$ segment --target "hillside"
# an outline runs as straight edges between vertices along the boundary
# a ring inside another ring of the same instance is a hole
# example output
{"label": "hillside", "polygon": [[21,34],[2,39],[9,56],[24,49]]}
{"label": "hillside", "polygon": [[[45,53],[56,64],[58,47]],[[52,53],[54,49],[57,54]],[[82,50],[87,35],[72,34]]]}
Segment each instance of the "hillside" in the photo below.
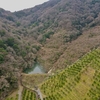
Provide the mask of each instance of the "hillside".
{"label": "hillside", "polygon": [[[40,90],[42,93],[43,100],[99,100],[100,98],[100,83],[99,85],[100,77],[100,62],[99,64],[100,58],[100,48],[98,49],[96,49],[89,52],[85,55],[70,66],[69,66],[61,71],[54,73],[55,74],[50,76],[46,78],[45,78],[44,82],[40,83],[42,82],[37,83],[35,82],[34,83],[33,85],[33,81],[38,81],[45,77],[43,74],[43,77],[38,74],[36,75],[25,75],[23,78],[24,82],[22,82],[28,84],[24,88],[22,94],[22,100],[40,100],[36,93],[32,91],[34,87],[34,84],[37,84],[39,85]],[[16,99],[12,97],[12,99],[11,99],[11,97],[5,100],[17,100]],[[34,79],[37,77],[38,77],[42,78],[39,80]],[[27,83],[27,80],[31,82]],[[29,87],[29,84],[31,88],[27,88]],[[25,84],[23,85],[25,86]]]}
{"label": "hillside", "polygon": [[[99,13],[100,5],[100,1],[98,0],[49,0],[49,1],[44,3],[44,4],[33,7],[34,8],[27,9],[12,13],[9,11],[5,11],[4,9],[0,8],[0,100],[3,100],[8,94],[13,92],[14,90],[18,88],[18,80],[22,71],[26,68],[32,67],[33,63],[37,61],[41,63],[44,67],[46,71],[52,70],[52,73],[59,69],[59,71],[64,69],[79,59],[88,52],[94,48],[96,48],[100,47],[100,11]],[[94,72],[94,70],[90,68],[89,70]],[[47,96],[48,98],[48,93]]]}
{"label": "hillside", "polygon": [[[66,64],[69,65],[75,61],[87,52],[93,48],[99,46],[99,33],[100,27],[99,29],[100,21],[100,15],[99,11],[100,7],[100,3],[99,0],[51,0],[43,4],[30,9],[28,9],[13,13],[17,16],[19,22],[26,27],[28,31],[28,35],[32,36],[38,43],[42,44],[42,47],[39,53],[38,57],[39,63],[40,61],[47,70],[48,70],[55,66],[58,67],[60,66],[65,67]],[[66,63],[64,59],[68,59],[68,61]],[[74,46],[76,50],[74,52]],[[76,55],[73,54],[77,53],[76,54]],[[62,62],[62,64],[59,63]],[[65,62],[65,66],[64,64]]]}
{"label": "hillside", "polygon": [[[20,26],[20,23],[16,21],[16,16],[15,16],[11,13],[2,9],[0,9],[0,100],[2,100],[7,94],[13,90],[18,88],[18,80],[19,72],[21,72],[24,68],[31,67],[33,64],[36,57],[36,54],[40,47],[39,43],[33,40],[34,43],[29,42],[30,40],[26,38],[28,37],[23,35],[26,34],[27,34],[27,30],[22,26]],[[20,29],[22,29],[23,27],[23,30]]]}
{"label": "hillside", "polygon": [[99,64],[100,56],[100,49],[98,49],[90,52],[86,55],[84,55],[81,59],[77,61],[73,64],[67,68],[62,71],[58,73],[57,73],[47,80],[42,83],[40,87],[42,92],[43,92],[44,98],[44,100],[99,100],[100,98],[100,83],[99,85],[100,77],[100,62]]}

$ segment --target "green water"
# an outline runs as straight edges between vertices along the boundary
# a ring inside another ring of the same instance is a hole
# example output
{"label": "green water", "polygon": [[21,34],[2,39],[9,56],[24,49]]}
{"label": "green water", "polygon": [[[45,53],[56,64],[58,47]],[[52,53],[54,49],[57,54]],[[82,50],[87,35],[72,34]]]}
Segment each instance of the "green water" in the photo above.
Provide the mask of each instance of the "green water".
{"label": "green water", "polygon": [[45,71],[42,66],[38,63],[35,63],[34,67],[33,65],[32,68],[28,68],[24,70],[26,71],[23,71],[28,74],[34,74],[39,73],[40,74],[45,73]]}

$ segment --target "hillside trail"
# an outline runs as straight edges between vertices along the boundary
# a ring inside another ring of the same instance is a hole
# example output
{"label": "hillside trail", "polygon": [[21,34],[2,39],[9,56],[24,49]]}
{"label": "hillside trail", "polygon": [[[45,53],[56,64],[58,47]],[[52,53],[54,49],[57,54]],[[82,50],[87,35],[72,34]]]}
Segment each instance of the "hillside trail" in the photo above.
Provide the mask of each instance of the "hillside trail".
{"label": "hillside trail", "polygon": [[41,92],[39,88],[36,89],[38,90],[34,90],[37,94],[41,100],[43,100],[43,97]]}
{"label": "hillside trail", "polygon": [[21,86],[19,86],[18,95],[18,100],[21,100],[23,87]]}
{"label": "hillside trail", "polygon": [[21,72],[20,70],[18,77],[18,84],[19,88],[18,93],[18,100],[22,100],[22,95],[23,87],[21,81]]}
{"label": "hillside trail", "polygon": [[18,77],[19,77],[18,83],[19,87],[18,94],[18,100],[22,100],[22,94],[23,88],[29,89],[31,91],[35,92],[37,95],[37,99],[39,96],[40,100],[43,100],[43,97],[41,92],[39,88],[35,89],[31,89],[23,85],[22,82],[21,72],[20,72]]}

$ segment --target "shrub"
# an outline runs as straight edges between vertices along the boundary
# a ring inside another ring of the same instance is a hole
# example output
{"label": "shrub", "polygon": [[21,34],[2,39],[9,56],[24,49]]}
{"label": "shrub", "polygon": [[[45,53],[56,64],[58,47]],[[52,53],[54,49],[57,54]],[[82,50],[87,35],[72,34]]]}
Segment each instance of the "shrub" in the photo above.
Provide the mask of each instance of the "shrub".
{"label": "shrub", "polygon": [[0,48],[0,64],[3,63],[5,56],[6,55],[7,55],[6,49],[5,51],[4,48]]}
{"label": "shrub", "polygon": [[14,43],[15,43],[14,38],[9,38],[5,41],[7,45],[13,47]]}
{"label": "shrub", "polygon": [[45,34],[44,35],[45,38],[50,38],[50,35],[53,35],[55,33],[51,31],[49,32],[48,32]]}
{"label": "shrub", "polygon": [[46,38],[51,38],[49,37],[55,33],[53,31],[49,31],[51,32],[48,32],[43,35],[41,40],[39,41],[42,43],[44,43],[46,40]]}
{"label": "shrub", "polygon": [[6,33],[4,30],[0,30],[0,33],[1,37],[5,35]]}
{"label": "shrub", "polygon": [[24,51],[22,51],[21,54],[22,57],[25,57],[27,53]]}
{"label": "shrub", "polygon": [[3,63],[4,59],[4,57],[1,53],[0,55],[0,64]]}
{"label": "shrub", "polygon": [[0,42],[0,48],[2,48],[6,49],[6,47],[3,41],[1,39]]}
{"label": "shrub", "polygon": [[40,46],[39,45],[33,45],[33,49],[34,47],[38,52],[40,48]]}
{"label": "shrub", "polygon": [[6,19],[10,21],[13,21],[14,23],[14,18],[11,16],[7,16]]}
{"label": "shrub", "polygon": [[16,22],[17,27],[21,25],[21,23],[20,22]]}

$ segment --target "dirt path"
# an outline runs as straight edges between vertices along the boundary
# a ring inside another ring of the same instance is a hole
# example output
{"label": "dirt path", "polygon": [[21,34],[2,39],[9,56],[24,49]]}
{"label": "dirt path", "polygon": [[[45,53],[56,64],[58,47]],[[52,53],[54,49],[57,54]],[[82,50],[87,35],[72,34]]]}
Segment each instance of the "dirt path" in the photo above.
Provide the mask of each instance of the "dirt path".
{"label": "dirt path", "polygon": [[19,78],[18,84],[19,86],[18,95],[18,100],[22,100],[22,95],[23,87],[21,81],[21,70],[18,76]]}
{"label": "dirt path", "polygon": [[18,100],[21,100],[22,98],[22,92],[23,88],[20,84],[18,92]]}
{"label": "dirt path", "polygon": [[43,100],[43,97],[41,92],[39,88],[35,89],[31,89],[23,85],[22,82],[21,71],[19,74],[19,79],[18,83],[19,87],[18,94],[18,100],[22,100],[22,94],[23,88],[29,89],[30,90],[36,93],[38,99],[39,96],[40,100]]}
{"label": "dirt path", "polygon": [[35,90],[37,94],[40,98],[42,100],[43,100],[42,94],[39,88],[36,90]]}

